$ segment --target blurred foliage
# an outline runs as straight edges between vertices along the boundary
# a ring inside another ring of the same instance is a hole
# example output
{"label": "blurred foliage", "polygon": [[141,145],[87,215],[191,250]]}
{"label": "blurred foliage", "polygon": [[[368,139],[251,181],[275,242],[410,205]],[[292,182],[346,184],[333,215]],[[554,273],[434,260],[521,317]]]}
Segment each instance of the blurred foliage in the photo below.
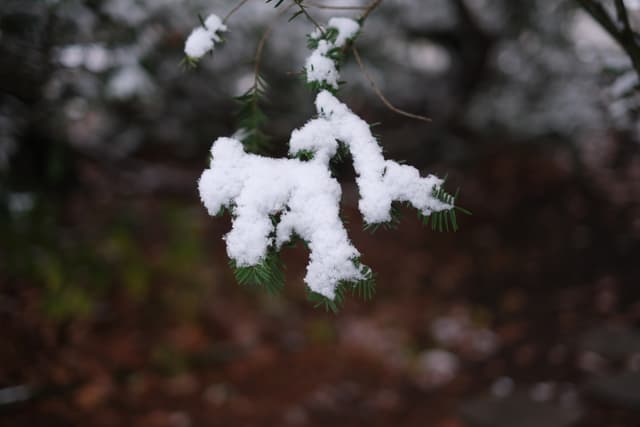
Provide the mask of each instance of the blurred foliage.
{"label": "blurred foliage", "polygon": [[169,305],[182,310],[184,315],[194,311],[199,297],[189,292],[198,279],[193,273],[193,266],[203,263],[203,236],[196,227],[191,210],[178,206],[166,205],[163,210],[168,230],[157,255],[150,253],[142,231],[145,227],[143,219],[132,219],[129,213],[120,214],[98,230],[92,230],[89,236],[78,230],[67,229],[56,222],[62,217],[49,206],[37,203],[28,213],[4,216],[0,230],[4,238],[2,244],[6,251],[2,261],[0,273],[11,283],[17,286],[28,283],[42,287],[43,310],[54,319],[61,320],[94,314],[97,308],[96,304],[115,292],[123,291],[134,301],[144,301],[151,284],[163,278],[162,282],[173,281],[180,283],[181,291],[169,297]]}

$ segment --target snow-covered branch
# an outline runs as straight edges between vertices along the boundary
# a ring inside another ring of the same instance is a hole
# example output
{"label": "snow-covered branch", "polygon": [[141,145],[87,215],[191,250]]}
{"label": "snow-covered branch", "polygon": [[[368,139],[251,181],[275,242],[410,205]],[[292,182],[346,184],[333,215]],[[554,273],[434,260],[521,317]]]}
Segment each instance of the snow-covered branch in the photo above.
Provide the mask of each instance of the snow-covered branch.
{"label": "snow-covered branch", "polygon": [[[266,282],[279,275],[272,270],[277,267],[273,257],[285,243],[300,238],[307,244],[310,254],[305,281],[315,298],[319,296],[332,308],[342,298],[343,284],[352,283],[355,290],[359,285],[372,283],[372,271],[360,262],[360,254],[350,240],[340,216],[341,185],[331,174],[329,163],[336,156],[341,145],[352,154],[360,197],[359,209],[367,225],[392,222],[392,203],[397,202],[412,204],[424,219],[440,212],[453,212],[455,199],[441,189],[442,180],[432,175],[422,177],[416,168],[385,159],[369,125],[335,97],[339,84],[339,68],[344,52],[358,35],[361,25],[351,18],[330,18],[326,29],[314,23],[317,29],[307,38],[312,52],[305,62],[306,81],[317,93],[315,101],[317,117],[292,132],[289,144],[290,158],[274,159],[247,152],[248,147],[236,138],[217,138],[211,149],[212,161],[199,180],[199,190],[202,201],[212,216],[227,209],[232,215],[232,229],[225,237],[228,255],[236,272],[254,271],[257,278],[266,278]],[[198,58],[213,48],[213,43],[219,41],[219,33],[227,28],[214,14],[189,36],[185,50],[191,59]],[[364,285],[359,289],[362,295],[371,295],[373,287]],[[455,215],[451,214],[452,219],[455,229]]]}
{"label": "snow-covered branch", "polygon": [[[316,105],[319,116],[291,134],[290,153],[294,155],[302,151],[313,152],[313,157],[308,162],[296,159],[274,159],[246,153],[239,141],[229,138],[218,138],[211,149],[212,159],[209,169],[205,170],[199,182],[199,190],[203,203],[213,216],[226,206],[233,213],[233,228],[225,237],[228,255],[240,267],[260,264],[271,248],[278,249],[295,235],[307,242],[311,253],[305,281],[311,290],[332,299],[339,283],[362,280],[367,270],[357,262],[359,253],[351,243],[339,216],[341,193],[340,184],[330,174],[329,161],[336,153],[340,142],[352,152],[360,195],[359,208],[367,224],[389,221],[392,201],[408,201],[426,216],[434,212],[452,209],[452,205],[438,200],[434,195],[442,181],[434,176],[421,177],[417,169],[384,159],[381,148],[373,136],[367,123],[352,112],[327,90],[317,94]],[[273,223],[279,214],[279,222]]]}

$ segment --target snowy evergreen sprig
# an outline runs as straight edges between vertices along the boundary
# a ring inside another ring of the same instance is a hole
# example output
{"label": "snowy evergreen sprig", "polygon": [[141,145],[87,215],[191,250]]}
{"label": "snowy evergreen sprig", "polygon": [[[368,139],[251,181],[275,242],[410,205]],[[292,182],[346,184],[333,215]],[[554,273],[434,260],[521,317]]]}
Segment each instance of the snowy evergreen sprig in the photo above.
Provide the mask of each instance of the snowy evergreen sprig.
{"label": "snowy evergreen sprig", "polygon": [[[428,226],[430,221],[432,230],[441,232],[446,231],[457,231],[459,228],[457,221],[456,211],[459,211],[467,215],[471,215],[470,211],[457,205],[456,203],[459,193],[458,189],[454,195],[447,193],[442,186],[434,189],[432,193],[433,197],[445,203],[450,204],[453,208],[432,213],[431,215],[426,216],[419,212],[418,211],[418,216],[422,221],[423,225]],[[443,186],[446,179],[446,177],[443,181]]]}
{"label": "snowy evergreen sprig", "polygon": [[373,271],[369,267],[362,265],[358,259],[353,260],[355,265],[362,269],[362,279],[355,281],[342,281],[337,284],[334,298],[329,298],[324,295],[318,293],[310,290],[307,291],[307,300],[314,304],[314,308],[322,308],[326,311],[330,311],[337,314],[344,303],[346,294],[349,293],[360,298],[365,301],[369,301],[374,297],[376,290],[376,283]]}
{"label": "snowy evergreen sprig", "polygon": [[222,42],[222,33],[227,31],[227,27],[219,17],[215,14],[211,14],[205,19],[200,18],[201,25],[192,30],[185,43],[184,51],[186,56],[185,60],[187,64],[194,65],[205,55],[212,52],[216,43]]}
{"label": "snowy evergreen sprig", "polygon": [[327,26],[326,30],[320,27],[308,36],[308,45],[312,50],[311,55],[307,58],[304,69],[306,81],[314,91],[318,92],[322,90],[327,90],[333,93],[337,92],[339,85],[339,69],[344,55],[343,50],[346,45],[356,37],[360,29],[360,25],[352,19],[339,17],[341,18],[331,18]]}
{"label": "snowy evergreen sprig", "polygon": [[278,253],[270,250],[264,258],[258,264],[247,266],[240,266],[232,259],[229,263],[234,273],[235,277],[239,284],[250,286],[258,286],[263,288],[271,294],[276,294],[280,292],[284,286],[284,280],[283,265]]}
{"label": "snowy evergreen sprig", "polygon": [[[391,206],[394,201],[408,202],[426,217],[434,213],[453,209],[452,200],[435,197],[443,181],[432,175],[421,177],[417,169],[384,158],[380,147],[371,132],[369,125],[327,91],[321,91],[316,98],[318,117],[292,132],[289,153],[295,157],[301,150],[314,156],[305,162],[296,158],[274,159],[247,153],[239,140],[218,137],[211,150],[212,158],[209,169],[204,171],[199,182],[199,190],[203,202],[211,214],[216,214],[224,206],[232,212],[232,229],[225,237],[228,255],[234,260],[236,269],[263,265],[269,254],[276,253],[295,235],[299,236],[309,245],[310,259],[305,280],[310,290],[330,300],[340,299],[341,283],[358,283],[369,279],[369,268],[355,261],[361,256],[350,241],[339,215],[341,192],[340,185],[330,172],[329,163],[338,151],[338,140],[347,146],[352,156],[360,195],[359,208],[365,222],[373,224],[391,221]],[[274,215],[278,215],[277,221],[273,222]]]}
{"label": "snowy evergreen sprig", "polygon": [[[265,147],[266,136],[261,131],[266,119],[259,102],[265,94],[266,85],[259,75],[259,57],[269,29],[261,40],[256,58],[255,84],[237,100],[241,103],[239,130],[232,138],[218,137],[211,149],[211,162],[200,178],[198,186],[202,201],[211,215],[230,213],[232,217],[232,230],[224,237],[231,266],[239,283],[263,287],[271,293],[280,291],[284,285],[283,266],[278,254],[282,248],[297,241],[303,241],[310,253],[305,279],[308,298],[315,306],[337,312],[349,292],[368,301],[376,293],[373,270],[360,262],[361,255],[351,242],[340,214],[341,187],[331,170],[332,163],[349,159],[353,161],[360,198],[358,206],[367,228],[394,227],[399,223],[398,204],[413,206],[426,224],[430,219],[433,229],[440,230],[457,229],[455,197],[442,189],[443,180],[431,175],[421,177],[417,169],[385,158],[370,126],[335,97],[340,83],[339,66],[359,33],[364,19],[331,18],[326,27],[319,26],[307,12],[300,1],[295,0],[289,7],[297,6],[301,9],[293,17],[305,14],[316,28],[307,39],[312,52],[305,62],[304,73],[306,81],[316,93],[315,101],[317,117],[292,132],[289,144],[289,158],[274,159],[258,155]],[[221,22],[217,29],[226,31],[226,26]]]}

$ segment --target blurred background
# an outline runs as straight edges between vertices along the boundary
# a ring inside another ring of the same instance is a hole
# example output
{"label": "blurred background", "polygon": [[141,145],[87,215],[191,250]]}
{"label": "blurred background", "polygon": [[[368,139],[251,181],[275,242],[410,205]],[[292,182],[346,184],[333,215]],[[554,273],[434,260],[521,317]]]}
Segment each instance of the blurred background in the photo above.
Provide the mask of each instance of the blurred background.
{"label": "blurred background", "polygon": [[[439,234],[421,226],[413,211],[406,210],[398,230],[363,232],[352,169],[347,163],[339,172],[350,236],[378,277],[378,293],[371,303],[350,298],[337,316],[306,302],[303,279],[308,253],[304,248],[285,249],[286,287],[280,296],[238,286],[229,267],[222,237],[230,228],[229,218],[209,218],[199,200],[195,183],[208,162],[208,149],[215,138],[235,132],[238,104],[232,99],[252,86],[255,49],[266,27],[278,20],[265,47],[261,72],[269,85],[265,131],[271,137],[270,156],[286,154],[289,133],[313,115],[313,96],[300,80],[311,25],[301,17],[291,22],[260,0],[251,0],[229,19],[226,41],[194,69],[181,68],[183,42],[202,14],[227,14],[235,2],[206,0],[2,0],[0,11],[0,426],[134,426],[167,427],[230,426],[584,426],[640,426],[640,136],[638,79],[627,56],[591,17],[570,0],[386,0],[370,17],[357,44],[370,74],[391,101],[403,109],[433,118],[432,124],[409,119],[386,109],[350,56],[344,66],[341,99],[375,127],[387,156],[448,178],[449,189],[461,188],[460,204],[474,213],[460,219],[460,232]],[[313,0],[307,10],[322,23],[332,16],[358,16],[358,11],[321,9],[316,5],[363,5],[359,0]],[[633,25],[640,23],[640,2],[628,0]]]}

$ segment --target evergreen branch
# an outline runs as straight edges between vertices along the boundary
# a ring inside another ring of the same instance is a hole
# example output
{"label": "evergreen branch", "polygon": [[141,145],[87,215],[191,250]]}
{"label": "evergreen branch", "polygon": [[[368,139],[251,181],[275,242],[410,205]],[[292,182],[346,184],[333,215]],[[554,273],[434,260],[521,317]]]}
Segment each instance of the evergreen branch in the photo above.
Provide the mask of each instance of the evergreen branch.
{"label": "evergreen branch", "polygon": [[[431,225],[432,230],[440,232],[458,231],[459,227],[457,220],[456,210],[467,215],[471,215],[471,211],[455,205],[459,194],[459,188],[454,195],[449,194],[440,186],[432,190],[432,196],[441,202],[452,206],[451,208],[440,211],[433,211],[426,215],[419,211],[417,215],[422,222],[424,226]],[[396,230],[401,220],[400,203],[394,202],[391,206],[390,214],[391,218],[389,221],[380,223],[365,223],[364,230],[374,233],[381,228],[388,230]],[[403,205],[409,206],[409,202],[402,202]]]}
{"label": "evergreen branch", "polygon": [[310,91],[314,93],[318,93],[322,91],[327,91],[334,95],[337,95],[337,89],[330,85],[324,82],[312,81],[306,81],[306,85],[310,90]]}
{"label": "evergreen branch", "polygon": [[350,290],[352,294],[366,301],[372,300],[376,292],[376,288],[375,277],[372,271],[369,267],[362,264],[358,258],[354,258],[352,261],[362,274],[362,279],[355,281],[342,281],[336,286],[334,299],[331,299],[319,293],[309,290],[307,293],[307,300],[314,304],[314,308],[322,308],[328,312],[330,311],[337,315],[345,300],[345,293]]}
{"label": "evergreen branch", "polygon": [[385,230],[393,230],[397,229],[400,223],[401,219],[401,212],[397,202],[393,202],[391,206],[390,214],[391,218],[389,221],[378,223],[365,223],[363,227],[365,231],[369,231],[372,235],[381,228]]}
{"label": "evergreen branch", "polygon": [[221,206],[217,213],[215,215],[216,217],[220,217],[224,216],[227,212],[231,213],[232,211],[232,209],[228,209],[224,206]]}
{"label": "evergreen branch", "polygon": [[191,70],[196,68],[198,64],[198,60],[187,55],[185,55],[179,64],[180,68],[184,71]]}
{"label": "evergreen branch", "polygon": [[335,314],[337,314],[344,303],[344,290],[342,285],[338,285],[335,290],[335,296],[333,300],[319,293],[309,290],[308,289],[307,296],[307,301],[311,302],[314,306],[314,308],[322,308],[327,312],[331,311]]}
{"label": "evergreen branch", "polygon": [[332,176],[338,177],[339,165],[348,162],[351,158],[351,154],[347,146],[339,141],[338,147],[334,156],[330,159],[329,166]]}
{"label": "evergreen branch", "polygon": [[250,286],[258,286],[263,287],[269,294],[277,294],[284,288],[284,280],[283,265],[278,253],[270,249],[267,255],[259,264],[252,266],[237,266],[236,262],[231,259],[230,265],[234,273],[235,278],[241,285]]}
{"label": "evergreen branch", "polygon": [[428,226],[430,222],[432,230],[442,232],[446,231],[449,232],[450,230],[454,232],[458,231],[459,227],[457,222],[456,211],[459,211],[467,215],[471,215],[471,211],[456,205],[459,193],[459,188],[454,195],[448,193],[440,186],[433,190],[432,195],[441,202],[453,206],[449,209],[438,211],[432,211],[429,215],[425,215],[421,212],[418,213],[418,217],[422,220],[424,226]]}
{"label": "evergreen branch", "polygon": [[363,279],[349,284],[351,286],[352,294],[357,296],[363,300],[367,301],[371,300],[374,296],[376,292],[376,283],[374,274],[372,270],[368,267],[361,264],[359,260],[353,261],[358,264],[363,275]]}
{"label": "evergreen branch", "polygon": [[268,119],[260,107],[260,103],[265,94],[266,86],[265,80],[258,76],[255,81],[253,86],[247,90],[244,94],[235,98],[240,104],[238,112],[238,123],[240,130],[237,135],[249,153],[262,153],[268,147],[269,137],[261,130]]}
{"label": "evergreen branch", "polygon": [[310,150],[300,150],[295,154],[294,158],[297,158],[298,160],[305,161],[309,161],[313,159],[314,157],[314,152]]}

